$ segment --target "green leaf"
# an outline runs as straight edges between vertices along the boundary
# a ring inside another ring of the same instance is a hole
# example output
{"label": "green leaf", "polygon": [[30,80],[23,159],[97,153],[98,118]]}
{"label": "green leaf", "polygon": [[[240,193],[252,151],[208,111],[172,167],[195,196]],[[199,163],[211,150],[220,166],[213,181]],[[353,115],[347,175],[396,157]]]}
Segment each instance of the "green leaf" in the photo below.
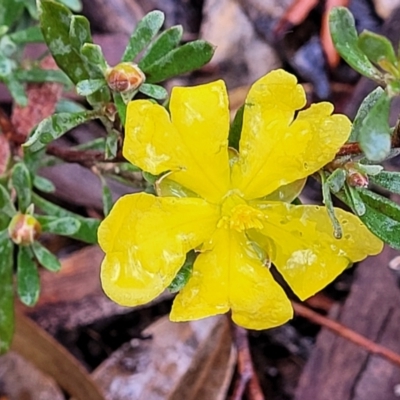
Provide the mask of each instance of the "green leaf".
{"label": "green leaf", "polygon": [[119,117],[123,126],[125,126],[126,116],[126,110],[127,106],[119,93],[114,92],[113,94],[114,102],[118,112]]}
{"label": "green leaf", "polygon": [[386,93],[387,92],[382,92],[380,96],[373,105],[361,123],[358,132],[358,140],[361,148],[369,160],[377,162],[385,159],[389,155],[391,147],[391,133],[389,123],[390,99]]}
{"label": "green leaf", "polygon": [[1,51],[0,54],[0,78],[6,79],[6,78],[10,79],[10,76],[13,71],[14,70],[16,65],[14,61],[9,58],[7,58]]}
{"label": "green leaf", "polygon": [[0,211],[5,214],[11,218],[15,215],[17,211],[16,210],[12,201],[9,193],[7,189],[1,184],[0,185]]}
{"label": "green leaf", "polygon": [[37,241],[32,244],[32,248],[35,256],[39,263],[44,267],[50,271],[56,272],[60,270],[61,266],[61,264],[57,257],[53,254],[47,249],[38,242]]}
{"label": "green leaf", "polygon": [[43,42],[44,40],[43,35],[39,27],[37,26],[32,26],[27,28],[10,34],[9,37],[14,43],[18,44],[22,44],[39,42]]}
{"label": "green leaf", "polygon": [[369,190],[360,188],[358,191],[364,203],[372,207],[376,210],[381,212],[390,217],[400,222],[400,206],[396,203],[385,197],[373,192]]}
{"label": "green leaf", "polygon": [[31,203],[31,195],[32,185],[31,181],[30,174],[25,164],[20,162],[14,165],[12,172],[12,184],[17,193],[19,209],[22,213],[25,213],[27,208]]}
{"label": "green leaf", "polygon": [[17,0],[2,0],[0,3],[0,26],[3,25],[10,27],[19,19],[23,12],[24,4]]}
{"label": "green leaf", "polygon": [[150,45],[147,50],[138,64],[139,68],[143,70],[149,67],[158,60],[167,54],[172,50],[177,47],[181,40],[183,32],[182,26],[178,25],[170,28],[161,33]]}
{"label": "green leaf", "polygon": [[91,141],[74,146],[73,149],[80,150],[89,150],[104,151],[105,147],[105,138],[101,137]]}
{"label": "green leaf", "polygon": [[364,53],[373,63],[378,64],[383,59],[385,59],[394,65],[397,65],[397,58],[391,42],[387,38],[383,36],[367,30],[364,30],[360,35],[358,39],[358,46]]}
{"label": "green leaf", "polygon": [[370,180],[374,183],[390,191],[390,192],[400,194],[400,172],[382,171],[377,175],[370,177]]}
{"label": "green leaf", "polygon": [[15,76],[6,76],[8,77],[4,78],[4,82],[9,90],[11,95],[17,104],[23,107],[27,106],[27,98],[25,92],[25,88],[23,84],[18,80],[13,77]]}
{"label": "green leaf", "polygon": [[154,83],[198,69],[210,61],[214,52],[214,47],[207,42],[202,40],[195,40],[173,50],[153,64],[145,70],[147,83]]}
{"label": "green leaf", "polygon": [[0,262],[0,355],[9,349],[13,335],[14,329],[14,306],[13,283],[13,247],[12,243],[9,239],[7,233],[2,232],[0,235],[0,255],[1,253]]}
{"label": "green leaf", "polygon": [[144,83],[139,87],[139,91],[149,97],[159,100],[163,100],[167,98],[168,94],[167,90],[161,86],[152,84]]}
{"label": "green leaf", "polygon": [[183,266],[180,269],[168,288],[169,291],[173,293],[180,291],[186,284],[191,276],[193,268],[193,265],[197,257],[195,251],[191,251],[186,255],[186,259]]}
{"label": "green leaf", "polygon": [[91,43],[93,42],[90,29],[90,24],[87,18],[81,15],[71,15],[70,19],[69,32],[69,39],[71,44],[75,49],[80,50],[85,43]]}
{"label": "green leaf", "polygon": [[22,303],[28,306],[34,306],[38,299],[40,291],[40,282],[37,268],[31,248],[27,246],[19,246],[17,262],[17,292]]}
{"label": "green leaf", "polygon": [[360,106],[354,119],[350,136],[347,142],[357,142],[360,134],[360,130],[364,120],[378,100],[379,100],[382,95],[384,91],[381,87],[378,87],[372,91],[363,101]]}
{"label": "green leaf", "polygon": [[88,80],[84,80],[79,82],[76,86],[77,93],[82,96],[88,96],[94,93],[101,88],[101,87],[106,85],[106,83],[104,79],[90,79]]}
{"label": "green leaf", "polygon": [[82,80],[88,79],[92,77],[88,67],[80,53],[80,47],[76,47],[76,42],[71,42],[70,33],[70,25],[72,21],[72,13],[63,5],[50,0],[41,0],[39,4],[39,12],[40,24],[45,41],[58,66],[66,73],[75,84]]}
{"label": "green leaf", "polygon": [[47,144],[60,137],[73,128],[82,124],[99,116],[98,112],[90,111],[84,111],[72,114],[68,113],[59,113],[47,118],[40,122],[36,129],[23,146],[23,147],[28,148],[30,152],[35,152],[44,148]]}
{"label": "green leaf", "polygon": [[239,150],[239,143],[240,141],[243,122],[243,117],[245,106],[246,105],[242,105],[237,111],[235,115],[234,119],[231,125],[229,133],[229,147],[231,147],[237,150]]}
{"label": "green leaf", "polygon": [[60,99],[57,103],[56,108],[56,112],[59,113],[75,113],[83,111],[87,111],[85,107],[79,103],[78,102],[67,99]]}
{"label": "green leaf", "polygon": [[55,191],[55,187],[53,183],[48,179],[40,176],[38,175],[34,175],[33,184],[34,187],[41,191],[45,193],[51,193]]}
{"label": "green leaf", "polygon": [[28,70],[22,69],[18,69],[13,72],[15,78],[19,80],[19,81],[40,83],[45,82],[57,82],[62,84],[66,86],[71,86],[71,82],[67,75],[63,72],[59,70],[46,70],[38,68],[32,68]]}
{"label": "green leaf", "polygon": [[333,42],[338,52],[348,64],[361,74],[373,79],[380,80],[380,73],[372,64],[364,53],[358,46],[358,39],[353,16],[347,8],[343,7],[334,7],[329,16],[329,26]]}
{"label": "green leaf", "polygon": [[[85,242],[91,244],[97,243],[97,230],[100,223],[99,219],[89,218],[85,218],[81,216],[64,209],[48,201],[33,193],[32,199],[34,204],[43,211],[54,217],[71,217],[77,219],[80,223],[80,229],[74,234],[70,236],[74,238]],[[38,216],[34,216],[40,221],[41,218],[48,218],[50,217]]]}
{"label": "green leaf", "polygon": [[139,23],[134,31],[131,36],[127,47],[122,57],[121,62],[128,62],[133,61],[138,54],[145,48],[156,35],[162,26],[164,22],[164,15],[161,11],[155,10],[145,15]]}
{"label": "green leaf", "polygon": [[63,217],[45,216],[37,215],[35,217],[41,225],[43,232],[47,232],[63,236],[71,236],[78,232],[80,227],[80,222],[77,218],[69,217],[71,216]]}

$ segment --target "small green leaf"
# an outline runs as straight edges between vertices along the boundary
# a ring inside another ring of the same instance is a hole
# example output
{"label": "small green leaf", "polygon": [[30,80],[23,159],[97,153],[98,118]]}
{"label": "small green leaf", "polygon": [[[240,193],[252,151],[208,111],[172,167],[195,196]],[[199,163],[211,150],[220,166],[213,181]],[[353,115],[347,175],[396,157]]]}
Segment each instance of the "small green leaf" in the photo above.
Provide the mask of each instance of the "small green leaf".
{"label": "small green leaf", "polygon": [[17,291],[21,302],[28,306],[34,306],[38,299],[40,291],[40,281],[36,263],[35,262],[31,248],[27,246],[19,246],[17,264]]}
{"label": "small green leaf", "polygon": [[326,181],[329,188],[333,193],[336,193],[340,191],[343,187],[345,183],[346,179],[346,173],[343,169],[339,168],[335,170],[334,170],[331,175],[330,174]]}
{"label": "small green leaf", "polygon": [[7,189],[1,184],[0,185],[0,211],[5,214],[9,217],[12,218],[16,213],[17,212],[12,201],[9,193]]}
{"label": "small green leaf", "polygon": [[1,253],[0,262],[0,355],[9,349],[13,335],[14,329],[14,309],[13,274],[13,247],[12,242],[9,240],[7,232],[0,232],[0,255]]}
{"label": "small green leaf", "polygon": [[183,266],[180,269],[168,288],[169,291],[173,293],[180,291],[186,284],[191,276],[193,268],[193,265],[196,259],[196,254],[193,250],[186,254],[186,259]]}
{"label": "small green leaf", "polygon": [[6,78],[10,79],[10,76],[16,66],[15,62],[0,52],[0,78],[6,79]]}
{"label": "small green leaf", "polygon": [[246,105],[242,105],[237,111],[233,121],[230,128],[229,135],[229,147],[231,147],[237,150],[239,150],[239,145],[240,141],[243,122],[243,117],[245,106]]}
{"label": "small green leaf", "polygon": [[30,152],[35,152],[44,148],[50,142],[60,137],[71,129],[99,116],[98,112],[90,111],[85,111],[72,114],[68,113],[59,113],[47,118],[40,122],[36,129],[23,146],[23,147],[28,148]]}
{"label": "small green leaf", "polygon": [[[70,236],[76,239],[84,241],[84,242],[92,244],[97,243],[97,230],[100,223],[99,219],[89,218],[85,218],[81,216],[64,209],[48,201],[33,193],[32,199],[34,204],[43,211],[47,213],[53,217],[71,217],[77,219],[80,223],[80,229],[74,234]],[[41,218],[50,218],[52,217],[36,216],[40,223]]]}
{"label": "small green leaf", "polygon": [[358,131],[358,140],[361,148],[365,154],[368,160],[377,162],[385,159],[389,155],[391,147],[391,133],[389,123],[390,99],[386,93],[387,92],[382,92],[380,97],[371,108],[368,113],[362,121]]}
{"label": "small green leaf", "polygon": [[37,26],[33,26],[22,30],[19,30],[15,32],[10,34],[9,37],[14,43],[18,44],[22,44],[39,42],[43,42],[44,40],[43,35],[39,27]]}
{"label": "small green leaf", "polygon": [[53,183],[48,179],[40,176],[39,175],[35,175],[33,181],[33,186],[37,189],[45,193],[51,193],[55,191],[55,187]]}
{"label": "small green leaf", "polygon": [[354,119],[350,136],[347,142],[357,142],[360,134],[360,130],[362,125],[365,118],[382,95],[384,91],[381,87],[378,87],[370,93],[363,101],[360,106]]}
{"label": "small green leaf", "polygon": [[381,212],[390,217],[400,222],[400,205],[380,195],[369,190],[360,188],[358,191],[361,197],[365,204],[369,205],[376,210]]}
{"label": "small green leaf", "polygon": [[161,86],[152,84],[145,83],[140,86],[139,91],[149,97],[159,100],[163,100],[167,98],[168,94],[167,90]]}
{"label": "small green leaf", "polygon": [[374,165],[364,164],[358,163],[357,168],[360,172],[369,175],[371,178],[371,176],[375,176],[381,173],[383,169],[383,166],[379,165]]}
{"label": "small green leaf", "polygon": [[67,99],[60,99],[57,103],[56,108],[56,112],[59,113],[75,113],[83,111],[87,111],[85,107],[79,103],[78,102]]}
{"label": "small green leaf", "polygon": [[20,81],[40,83],[45,82],[57,82],[62,84],[66,86],[71,86],[71,82],[67,75],[63,72],[59,70],[48,70],[37,68],[32,68],[28,70],[22,69],[18,69],[13,72],[15,78]]}
{"label": "small green leaf", "polygon": [[380,80],[380,73],[372,64],[364,53],[358,46],[358,39],[353,16],[347,8],[343,7],[334,7],[329,16],[329,26],[333,42],[338,52],[348,64],[361,74],[373,79]]}
{"label": "small green leaf", "polygon": [[376,175],[371,177],[371,181],[376,184],[390,191],[390,192],[400,194],[400,172],[383,171]]}
{"label": "small green leaf", "polygon": [[42,231],[64,236],[71,236],[78,232],[80,227],[80,221],[77,219],[69,216],[67,217],[61,217],[45,216],[37,215],[36,218],[42,227]]}
{"label": "small green leaf", "polygon": [[145,15],[142,19],[137,25],[136,29],[132,34],[129,41],[128,45],[122,57],[121,62],[128,62],[133,61],[138,54],[145,48],[156,35],[162,26],[164,22],[164,15],[161,11],[155,10]]}
{"label": "small green leaf", "polygon": [[20,162],[14,165],[12,172],[12,184],[17,193],[19,209],[24,214],[31,203],[31,193],[32,185],[31,181],[30,174],[25,164]]}
{"label": "small green leaf", "polygon": [[385,59],[394,65],[397,65],[397,58],[391,42],[387,38],[383,36],[367,30],[364,30],[360,35],[358,39],[358,46],[364,53],[373,63],[378,64],[383,59]]}
{"label": "small green leaf", "polygon": [[50,0],[41,0],[39,4],[39,14],[40,24],[45,41],[51,53],[57,64],[70,78],[75,84],[80,81],[91,78],[91,72],[85,62],[80,53],[80,48],[75,47],[71,41],[70,34],[70,25],[72,21],[72,14],[69,9],[63,5]]}
{"label": "small green leaf", "polygon": [[60,270],[61,266],[61,264],[57,257],[48,250],[38,242],[37,241],[32,244],[32,248],[35,256],[39,263],[44,267],[50,271],[56,272]]}
{"label": "small green leaf", "polygon": [[126,110],[127,106],[119,93],[114,92],[113,94],[114,102],[118,112],[119,117],[123,126],[125,126],[126,116]]}
{"label": "small green leaf", "polygon": [[104,79],[90,79],[88,80],[84,80],[79,82],[76,86],[77,93],[82,96],[88,96],[94,93],[101,88],[101,87],[106,85],[106,83]]}
{"label": "small green leaf", "polygon": [[173,50],[153,64],[144,71],[146,75],[146,82],[150,83],[154,83],[198,69],[210,61],[214,53],[214,47],[207,42],[202,40],[195,40]]}
{"label": "small green leaf", "polygon": [[150,45],[140,61],[138,65],[140,69],[145,69],[149,67],[158,60],[164,56],[172,50],[177,47],[181,40],[183,32],[182,26],[178,25],[170,28],[161,33]]}
{"label": "small green leaf", "polygon": [[108,159],[112,159],[116,157],[118,149],[118,142],[120,135],[118,131],[113,129],[107,132],[106,140],[105,145],[105,158]]}
{"label": "small green leaf", "polygon": [[9,90],[11,95],[17,104],[23,107],[24,107],[28,104],[27,98],[25,92],[25,88],[23,84],[18,80],[13,77],[15,76],[8,76],[4,78],[4,82]]}
{"label": "small green leaf", "polygon": [[105,147],[105,138],[101,137],[88,142],[77,145],[73,147],[73,149],[80,150],[89,150],[104,151]]}

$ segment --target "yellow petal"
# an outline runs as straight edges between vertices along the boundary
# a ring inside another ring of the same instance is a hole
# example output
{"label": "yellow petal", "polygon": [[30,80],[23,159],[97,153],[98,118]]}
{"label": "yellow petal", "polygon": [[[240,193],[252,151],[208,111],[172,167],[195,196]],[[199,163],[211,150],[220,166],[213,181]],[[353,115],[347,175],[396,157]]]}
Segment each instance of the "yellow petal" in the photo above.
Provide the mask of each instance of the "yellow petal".
{"label": "yellow petal", "polygon": [[311,106],[308,110],[300,112],[293,123],[294,112],[305,105],[305,96],[304,91],[294,76],[282,70],[277,70],[268,74],[253,85],[246,100],[240,144],[240,157],[233,169],[233,184],[244,193],[246,199],[254,199],[263,197],[282,186],[310,175],[332,160],[342,144],[346,141],[349,135],[351,125],[347,117],[340,115],[330,115],[334,107],[329,103],[322,103]]}
{"label": "yellow petal", "polygon": [[98,233],[99,243],[106,255],[102,265],[101,278],[103,288],[107,295],[119,304],[130,306],[146,303],[160,294],[170,283],[183,263],[187,252],[203,243],[213,233],[219,213],[217,208],[200,199],[157,198],[149,194],[141,193],[125,196],[118,200],[108,217],[101,224]]}
{"label": "yellow petal", "polygon": [[216,231],[204,252],[199,255],[194,265],[193,274],[186,286],[179,293],[174,302],[170,318],[174,321],[183,321],[197,319],[223,313],[232,308],[232,318],[237,324],[250,329],[265,329],[281,325],[290,319],[293,314],[290,302],[283,290],[273,279],[267,267],[263,266],[251,245],[243,234],[230,229],[222,228]]}
{"label": "yellow petal", "polygon": [[171,119],[164,108],[148,101],[133,101],[129,103],[127,112],[126,135],[123,152],[127,159],[144,170],[156,175],[169,170],[173,172],[168,177],[211,202],[217,203],[229,188],[230,176],[227,142],[229,127],[229,115],[227,95],[225,85],[221,80],[209,84],[188,88],[173,88],[170,104]]}
{"label": "yellow petal", "polygon": [[360,261],[369,255],[377,254],[382,250],[383,242],[371,233],[356,216],[340,209],[335,209],[336,215],[341,224],[343,231],[343,237],[337,240],[333,235],[333,228],[325,207],[315,206],[294,206],[282,203],[260,203],[259,208],[263,210],[267,218],[261,233],[252,232],[251,237],[266,251],[280,273],[300,299],[304,300],[319,291],[331,282],[352,262]]}

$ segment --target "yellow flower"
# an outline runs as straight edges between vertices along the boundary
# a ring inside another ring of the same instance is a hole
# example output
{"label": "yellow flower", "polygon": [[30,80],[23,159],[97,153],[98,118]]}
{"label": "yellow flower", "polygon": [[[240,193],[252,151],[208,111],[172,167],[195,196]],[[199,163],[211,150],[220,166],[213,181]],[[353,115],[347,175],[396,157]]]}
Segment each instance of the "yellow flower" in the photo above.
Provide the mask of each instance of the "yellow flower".
{"label": "yellow flower", "polygon": [[381,251],[383,243],[367,230],[356,216],[336,208],[336,214],[343,228],[343,236],[341,240],[333,238],[333,229],[325,208],[313,205],[296,206],[289,204],[302,188],[305,178],[330,162],[349,135],[351,124],[344,115],[331,115],[334,106],[326,102],[313,105],[307,110],[299,111],[306,103],[304,92],[294,76],[277,69],[263,77],[253,85],[246,99],[239,152],[228,150],[229,112],[226,88],[222,81],[189,88],[174,88],[170,102],[170,114],[162,107],[145,100],[131,101],[128,106],[124,155],[130,162],[155,175],[167,172],[156,186],[160,198],[144,193],[127,195],[119,199],[99,230],[99,242],[106,254],[101,274],[103,288],[110,298],[123,305],[134,306],[151,301],[169,285],[183,264],[187,253],[194,248],[198,253],[189,282],[175,298],[170,317],[174,321],[192,320],[232,311],[232,318],[238,324],[250,329],[264,329],[283,324],[293,316],[292,306],[284,291],[271,274],[269,266],[273,263],[279,273],[300,299],[305,299],[322,289],[343,271],[349,264]]}

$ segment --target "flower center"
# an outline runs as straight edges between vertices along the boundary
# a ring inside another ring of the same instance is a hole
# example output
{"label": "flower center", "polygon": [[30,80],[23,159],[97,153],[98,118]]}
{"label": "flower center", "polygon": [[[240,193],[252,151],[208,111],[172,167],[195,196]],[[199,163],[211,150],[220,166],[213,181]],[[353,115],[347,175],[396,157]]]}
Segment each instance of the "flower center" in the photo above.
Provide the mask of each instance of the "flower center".
{"label": "flower center", "polygon": [[217,225],[218,228],[223,227],[233,229],[239,232],[250,229],[262,229],[263,225],[262,221],[264,218],[264,214],[260,211],[248,205],[243,198],[235,194],[234,194],[227,197],[222,204],[221,211],[222,216]]}

